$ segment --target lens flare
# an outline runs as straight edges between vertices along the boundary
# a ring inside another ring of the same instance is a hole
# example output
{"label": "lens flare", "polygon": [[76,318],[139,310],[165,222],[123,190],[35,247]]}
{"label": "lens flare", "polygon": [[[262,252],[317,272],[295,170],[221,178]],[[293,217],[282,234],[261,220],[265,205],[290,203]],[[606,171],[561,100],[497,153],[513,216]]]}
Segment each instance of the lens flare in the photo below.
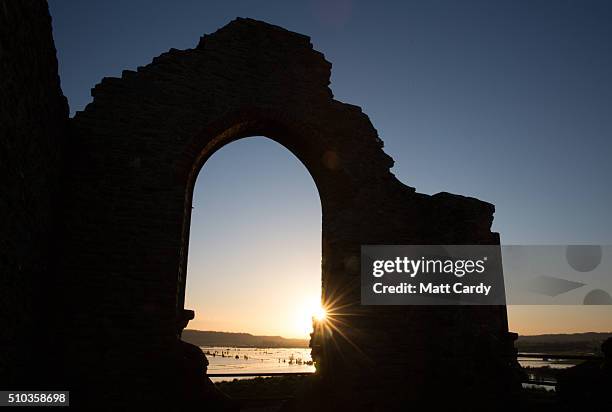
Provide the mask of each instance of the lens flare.
{"label": "lens flare", "polygon": [[327,316],[327,313],[325,309],[320,304],[319,306],[314,308],[312,315],[313,318],[317,321],[321,322],[325,320]]}

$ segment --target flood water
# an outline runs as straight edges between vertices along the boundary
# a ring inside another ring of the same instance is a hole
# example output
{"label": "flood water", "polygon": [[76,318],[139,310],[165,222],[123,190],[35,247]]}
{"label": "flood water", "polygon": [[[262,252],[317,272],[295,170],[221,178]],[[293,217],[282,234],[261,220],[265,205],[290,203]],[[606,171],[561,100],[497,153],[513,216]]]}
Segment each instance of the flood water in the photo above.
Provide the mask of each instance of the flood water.
{"label": "flood water", "polygon": [[[236,373],[266,373],[315,372],[315,368],[312,364],[310,348],[254,348],[222,347],[200,347],[209,360],[208,372],[229,374]],[[518,357],[518,361],[524,367],[530,367],[534,368],[547,367],[551,369],[562,369],[574,366],[581,361],[557,360],[544,360]],[[236,379],[232,376],[211,378],[214,382]],[[537,376],[529,376],[534,380]]]}
{"label": "flood water", "polygon": [[524,367],[529,367],[534,368],[547,367],[553,369],[565,369],[576,365],[582,362],[579,360],[566,360],[562,359],[558,360],[547,360],[528,358],[523,358],[519,356],[517,361]]}
{"label": "flood water", "polygon": [[547,390],[556,390],[555,386],[556,378],[555,370],[557,371],[575,366],[584,361],[578,360],[556,359],[547,360],[521,357],[519,356],[517,360],[522,367],[527,368],[525,370],[529,379],[533,381],[546,381],[538,384],[530,383],[523,383],[523,387],[528,388],[543,388]]}
{"label": "flood water", "polygon": [[[310,348],[247,348],[225,347],[200,347],[206,355],[209,362],[208,373],[259,373],[263,374],[268,373],[315,372],[310,353]],[[222,378],[210,378],[214,381],[233,380],[235,377],[224,377]]]}

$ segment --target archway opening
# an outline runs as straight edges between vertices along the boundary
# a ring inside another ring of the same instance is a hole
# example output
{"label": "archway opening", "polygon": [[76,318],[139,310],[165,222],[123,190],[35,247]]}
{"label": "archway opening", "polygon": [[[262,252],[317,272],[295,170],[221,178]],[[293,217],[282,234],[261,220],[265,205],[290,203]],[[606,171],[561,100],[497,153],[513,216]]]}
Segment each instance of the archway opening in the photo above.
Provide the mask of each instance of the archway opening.
{"label": "archway opening", "polygon": [[312,325],[312,317],[324,317],[321,300],[321,203],[315,183],[303,163],[284,147],[270,139],[259,136],[241,139],[224,146],[207,159],[196,180],[193,194],[184,308],[195,310],[195,317],[183,334],[183,340],[200,346],[209,359],[209,373],[306,372],[314,370],[308,346]]}

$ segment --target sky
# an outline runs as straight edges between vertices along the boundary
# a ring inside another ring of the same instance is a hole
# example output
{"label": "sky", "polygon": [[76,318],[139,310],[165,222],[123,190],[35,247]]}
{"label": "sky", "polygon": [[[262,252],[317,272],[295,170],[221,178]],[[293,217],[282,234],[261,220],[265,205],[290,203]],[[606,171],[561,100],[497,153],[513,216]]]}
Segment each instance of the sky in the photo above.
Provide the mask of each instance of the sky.
{"label": "sky", "polygon": [[[336,99],[363,107],[385,143],[385,151],[396,160],[392,172],[402,181],[423,193],[451,192],[479,198],[497,205],[493,230],[500,232],[503,244],[612,243],[612,192],[609,182],[612,172],[612,2],[591,0],[569,1],[361,1],[339,0],[291,2],[283,1],[117,1],[91,2],[52,0],[50,5],[63,89],[73,114],[91,101],[90,89],[105,76],[119,76],[124,69],[135,69],[170,48],[194,48],[202,34],[213,32],[238,16],[263,20],[310,36],[314,45],[333,64],[331,87]],[[188,272],[187,307],[196,309],[197,318],[189,327],[304,337],[303,311],[320,292],[320,205],[316,188],[305,168],[289,151],[264,137],[255,137],[232,143],[213,155],[201,172],[196,185]],[[612,330],[612,310],[607,308],[509,306],[510,329],[524,334],[593,330]]]}

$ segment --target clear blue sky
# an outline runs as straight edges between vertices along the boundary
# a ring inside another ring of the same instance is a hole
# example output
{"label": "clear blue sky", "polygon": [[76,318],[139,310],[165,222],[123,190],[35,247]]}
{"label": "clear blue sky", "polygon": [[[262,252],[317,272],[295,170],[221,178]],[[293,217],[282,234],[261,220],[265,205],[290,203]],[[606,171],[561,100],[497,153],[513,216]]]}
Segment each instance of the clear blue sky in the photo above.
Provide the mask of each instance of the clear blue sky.
{"label": "clear blue sky", "polygon": [[[313,44],[333,65],[331,86],[336,98],[363,107],[385,142],[385,151],[395,159],[394,172],[399,179],[425,193],[446,191],[478,197],[496,205],[494,229],[501,233],[503,243],[612,243],[612,190],[609,182],[612,172],[612,3],[605,1],[353,1],[345,0],[293,2],[281,1],[206,2],[202,1],[124,1],[86,2],[62,0],[50,2],[63,88],[74,114],[92,100],[88,91],[105,76],[119,76],[123,69],[134,69],[170,48],[193,48],[202,34],[213,32],[237,16],[260,19],[311,36]],[[204,168],[197,185],[190,263],[190,269],[210,274],[221,269],[209,262],[221,256],[247,256],[250,249],[246,242],[233,252],[213,251],[220,240],[236,244],[236,237],[254,240],[261,232],[269,235],[260,241],[261,252],[281,247],[272,241],[294,233],[297,240],[282,242],[308,257],[319,255],[320,211],[313,183],[304,168],[287,150],[261,137],[233,143],[216,154]],[[189,303],[214,298],[196,290],[212,283],[204,276],[188,278],[194,292]],[[320,279],[317,272],[308,283],[298,275],[293,278],[309,295]],[[237,268],[226,275],[227,284],[246,281],[246,275]],[[255,215],[259,226],[247,230]],[[292,270],[280,263],[275,272]],[[279,285],[288,297],[287,289],[298,286]],[[273,331],[263,326],[252,331]],[[316,273],[319,263],[315,258],[313,269]],[[257,276],[248,279],[256,286]]]}

